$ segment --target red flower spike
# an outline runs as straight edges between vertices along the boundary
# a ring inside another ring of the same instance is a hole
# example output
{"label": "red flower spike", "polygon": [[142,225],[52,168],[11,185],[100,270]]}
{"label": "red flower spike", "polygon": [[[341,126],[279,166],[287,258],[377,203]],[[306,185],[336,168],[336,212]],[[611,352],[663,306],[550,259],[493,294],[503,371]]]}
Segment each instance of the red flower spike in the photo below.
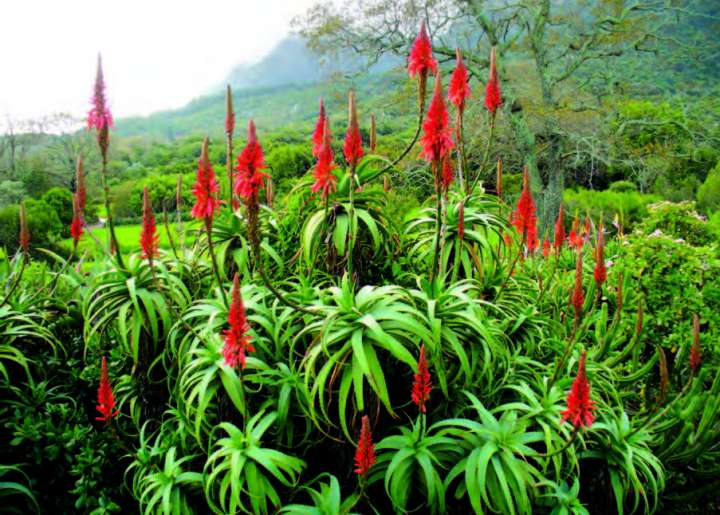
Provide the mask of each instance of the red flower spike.
{"label": "red flower spike", "polygon": [[503,180],[502,174],[503,170],[502,165],[502,161],[498,158],[496,173],[496,195],[501,198],[502,194],[502,188]]}
{"label": "red flower spike", "polygon": [[579,361],[577,374],[567,398],[567,409],[562,412],[562,416],[561,423],[569,420],[576,429],[583,428],[590,428],[595,418],[593,412],[596,408],[595,402],[590,399],[590,385],[586,373],[586,351],[583,351]]}
{"label": "red flower spike", "polygon": [[206,137],[203,142],[200,158],[198,162],[198,169],[195,183],[192,190],[196,200],[191,212],[192,216],[198,219],[203,220],[207,223],[212,223],[214,215],[220,204],[217,195],[219,191],[219,186],[213,169],[208,156],[208,138]]}
{"label": "red flower spike", "polygon": [[312,187],[313,192],[321,191],[322,199],[326,200],[330,192],[336,191],[337,176],[332,172],[336,167],[333,160],[334,158],[331,146],[331,136],[330,132],[329,121],[325,118],[325,127],[323,131],[324,137],[324,141],[319,153],[317,163],[313,170],[313,175],[315,182]]}
{"label": "red flower spike", "polygon": [[583,308],[584,300],[583,280],[582,273],[583,275],[582,264],[582,254],[578,253],[576,264],[576,268],[573,292],[571,296],[571,304],[573,308],[576,321],[579,320]]}
{"label": "red flower spike", "polygon": [[439,164],[443,156],[453,148],[452,132],[449,126],[448,119],[448,115],[443,97],[441,77],[439,71],[435,77],[435,86],[432,100],[423,124],[423,134],[421,141],[423,148],[421,154],[427,161]]}
{"label": "red flower spike", "polygon": [[99,383],[97,398],[98,405],[95,407],[101,416],[96,417],[96,420],[103,421],[109,424],[112,419],[119,414],[119,410],[114,410],[115,406],[115,401],[111,385],[109,380],[109,376],[105,357],[103,356],[101,364],[100,382]]}
{"label": "red flower spike", "polygon": [[568,239],[570,247],[578,251],[582,248],[584,243],[583,238],[580,232],[580,224],[578,216],[576,215],[571,227],[571,230],[569,234]]}
{"label": "red flower spike", "polygon": [[259,171],[266,167],[262,148],[257,139],[255,126],[253,120],[250,120],[248,126],[248,141],[245,147],[238,157],[237,171],[234,190],[237,195],[242,198],[246,205],[257,202],[259,188],[265,188],[265,179],[269,177],[266,173]]}
{"label": "red flower spike", "polygon": [[454,175],[454,171],[449,151],[442,157],[442,169],[440,178],[442,189],[446,196],[453,181]]}
{"label": "red flower spike", "polygon": [[459,47],[456,51],[456,66],[453,71],[450,80],[448,94],[449,99],[457,108],[461,114],[464,112],[466,100],[470,97],[471,91],[468,84],[469,76],[467,68],[463,61]]}
{"label": "red flower spike", "polygon": [[603,226],[601,222],[598,227],[597,238],[596,245],[594,251],[595,264],[594,271],[594,278],[598,289],[600,289],[607,278],[607,270],[604,258],[604,243]]}
{"label": "red flower spike", "polygon": [[355,473],[364,478],[376,461],[376,457],[372,440],[372,434],[368,417],[369,416],[365,415],[362,418],[362,422],[361,431],[356,450],[354,459],[355,463]]}
{"label": "red flower spike", "polygon": [[241,295],[238,275],[236,273],[233,280],[232,299],[228,314],[228,324],[231,327],[223,332],[224,338],[223,354],[225,364],[234,368],[239,364],[243,370],[246,365],[246,353],[256,351],[250,343],[251,336],[247,333],[250,329]]}
{"label": "red flower spike", "polygon": [[523,181],[523,188],[515,210],[512,217],[512,222],[516,229],[523,239],[527,247],[530,252],[534,251],[538,245],[536,208],[532,194],[530,184],[528,167],[526,166],[524,170]]}
{"label": "red flower spike", "polygon": [[26,210],[24,202],[21,202],[19,209],[19,221],[20,225],[19,240],[19,246],[26,254],[29,250],[30,235],[28,227],[27,220]]}
{"label": "red flower spike", "polygon": [[562,202],[559,208],[558,216],[555,223],[554,230],[554,240],[553,245],[557,253],[561,250],[565,237],[564,214],[564,210]]}
{"label": "red flower spike", "polygon": [[312,141],[313,145],[312,152],[314,157],[318,157],[322,146],[324,141],[324,134],[326,123],[326,115],[324,103],[321,97],[320,102],[319,114],[312,137]]}
{"label": "red flower spike", "polygon": [[417,372],[414,376],[414,380],[411,393],[411,399],[418,407],[422,413],[426,413],[426,403],[429,399],[432,388],[431,376],[429,372],[425,354],[424,343],[420,348],[420,352],[417,364]]}
{"label": "red flower spike", "polygon": [[141,255],[143,259],[151,260],[159,255],[158,249],[159,243],[159,236],[158,236],[150,197],[147,186],[143,189],[143,211],[142,228],[140,237]]}
{"label": "red flower spike", "polygon": [[584,220],[583,226],[582,237],[582,245],[584,246],[585,243],[589,242],[591,224],[589,216],[586,216]]}
{"label": "red flower spike", "polygon": [[693,343],[690,350],[689,363],[693,374],[697,373],[701,365],[702,359],[702,351],[700,341],[700,319],[698,315],[694,313],[693,318]]}
{"label": "red flower spike", "polygon": [[105,87],[101,56],[98,56],[96,77],[94,87],[93,96],[91,100],[92,107],[88,113],[87,122],[88,129],[94,128],[98,131],[103,131],[113,127],[113,120],[112,115],[107,105],[107,101],[105,95]]}
{"label": "red flower spike", "polygon": [[502,100],[496,64],[496,50],[494,46],[491,50],[490,59],[489,79],[486,85],[485,100],[485,105],[488,110],[494,116],[498,108],[502,105]]}
{"label": "red flower spike", "polygon": [[549,256],[550,250],[550,243],[547,237],[547,235],[544,239],[542,247],[542,255],[545,259]]}
{"label": "red flower spike", "polygon": [[225,132],[229,137],[233,134],[235,126],[235,114],[233,108],[232,91],[230,86],[228,83],[226,91],[226,107],[225,128]]}
{"label": "red flower spike", "polygon": [[376,124],[375,117],[374,113],[371,113],[370,116],[371,123],[370,128],[370,139],[369,143],[371,152],[374,153],[376,149],[377,139]]}
{"label": "red flower spike", "polygon": [[86,192],[85,177],[83,169],[83,160],[82,156],[78,156],[76,164],[76,192],[81,210],[84,210],[86,206],[87,193]]}
{"label": "red flower spike", "polygon": [[73,198],[73,217],[70,228],[70,232],[73,240],[73,248],[76,248],[80,238],[84,232],[83,227],[84,224],[82,214],[82,210],[80,209],[78,197],[74,193]]}
{"label": "red flower spike", "polygon": [[428,69],[437,74],[437,63],[432,54],[432,45],[426,29],[424,20],[421,24],[420,30],[411,48],[408,61],[408,71],[411,78],[428,74]]}
{"label": "red flower spike", "polygon": [[346,160],[350,166],[355,167],[363,154],[362,141],[359,129],[355,97],[354,91],[349,91],[348,105],[349,113],[347,130],[343,148],[344,155]]}

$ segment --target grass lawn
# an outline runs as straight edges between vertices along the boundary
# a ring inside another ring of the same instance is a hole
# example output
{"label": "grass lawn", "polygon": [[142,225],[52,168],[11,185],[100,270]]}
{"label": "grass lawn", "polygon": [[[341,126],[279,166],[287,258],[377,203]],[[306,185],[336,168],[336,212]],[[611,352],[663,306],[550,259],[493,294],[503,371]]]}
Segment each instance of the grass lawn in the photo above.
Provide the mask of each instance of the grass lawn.
{"label": "grass lawn", "polygon": [[[135,224],[131,225],[123,225],[114,227],[120,248],[123,254],[138,252],[140,248],[139,240],[140,242],[141,224]],[[78,251],[81,255],[86,253],[91,258],[98,254],[100,251],[97,247],[96,239],[106,246],[110,237],[107,227],[86,230],[81,239],[78,245]],[[197,224],[194,222],[183,222],[183,228],[185,232],[185,244],[188,245],[193,243],[195,239]],[[170,245],[164,225],[158,225],[159,245],[160,249],[170,250]],[[177,226],[173,222],[170,226],[173,239],[176,245],[178,244],[178,237]],[[68,238],[62,241],[61,245],[69,250],[72,248],[72,239]]]}

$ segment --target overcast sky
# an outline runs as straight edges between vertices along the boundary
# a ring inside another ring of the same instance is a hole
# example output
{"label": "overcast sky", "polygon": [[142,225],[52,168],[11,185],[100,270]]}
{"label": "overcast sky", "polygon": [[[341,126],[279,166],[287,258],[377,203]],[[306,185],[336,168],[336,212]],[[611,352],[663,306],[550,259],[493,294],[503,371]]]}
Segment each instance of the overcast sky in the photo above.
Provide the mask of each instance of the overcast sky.
{"label": "overcast sky", "polygon": [[88,108],[94,78],[97,53],[102,52],[108,94],[112,111],[117,118],[181,106],[220,82],[234,65],[259,59],[290,30],[289,24],[292,17],[301,13],[314,2],[307,0],[0,0],[0,118],[8,114],[17,118],[37,117],[54,112],[68,112],[83,116]]}

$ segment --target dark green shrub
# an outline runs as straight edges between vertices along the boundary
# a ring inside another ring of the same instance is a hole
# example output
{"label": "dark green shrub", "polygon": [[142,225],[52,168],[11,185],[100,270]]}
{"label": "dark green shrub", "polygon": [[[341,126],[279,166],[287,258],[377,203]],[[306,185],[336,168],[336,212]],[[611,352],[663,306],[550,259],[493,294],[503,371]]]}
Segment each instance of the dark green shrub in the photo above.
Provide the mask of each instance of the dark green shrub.
{"label": "dark green shrub", "polygon": [[70,224],[73,218],[73,194],[69,189],[58,187],[54,187],[49,190],[42,196],[41,200],[45,202],[55,210],[63,226],[69,227]]}
{"label": "dark green shrub", "polygon": [[[30,199],[25,201],[30,235],[31,247],[50,247],[60,236],[63,230],[63,226],[55,210],[44,201]],[[0,210],[0,246],[8,249],[11,254],[18,247],[19,229],[19,205],[12,205]]]}

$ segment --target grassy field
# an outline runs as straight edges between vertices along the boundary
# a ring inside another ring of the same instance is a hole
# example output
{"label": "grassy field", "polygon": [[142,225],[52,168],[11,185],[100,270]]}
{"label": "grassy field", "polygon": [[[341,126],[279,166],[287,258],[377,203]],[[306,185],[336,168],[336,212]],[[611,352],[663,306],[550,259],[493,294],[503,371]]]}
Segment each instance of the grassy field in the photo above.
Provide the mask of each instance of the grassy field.
{"label": "grassy field", "polygon": [[[101,242],[104,246],[108,244],[109,236],[109,232],[107,227],[86,230],[81,239],[78,245],[78,251],[81,255],[85,253],[88,257],[92,257],[101,252],[98,248],[97,241]],[[125,254],[139,251],[140,247],[140,243],[141,224],[134,224],[132,225],[122,225],[115,228],[117,237],[121,251]],[[190,244],[194,241],[196,232],[196,224],[193,222],[184,222],[183,226],[185,234],[185,245]],[[164,226],[158,225],[159,245],[160,249],[170,250],[171,246]],[[171,224],[170,228],[174,242],[177,246],[178,240],[178,233],[176,224]],[[69,250],[72,248],[72,239],[68,238],[62,241],[61,245]]]}

